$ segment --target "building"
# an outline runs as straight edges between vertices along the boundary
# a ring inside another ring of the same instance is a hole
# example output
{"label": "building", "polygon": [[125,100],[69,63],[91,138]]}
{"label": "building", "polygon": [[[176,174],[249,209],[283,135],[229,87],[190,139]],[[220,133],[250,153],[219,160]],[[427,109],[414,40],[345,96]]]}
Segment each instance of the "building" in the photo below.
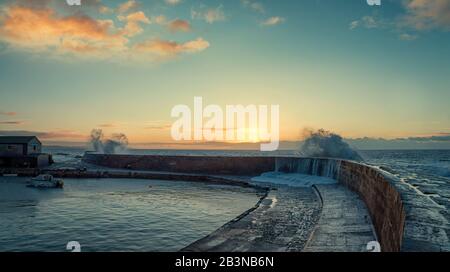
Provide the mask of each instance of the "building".
{"label": "building", "polygon": [[33,136],[0,136],[0,156],[26,156],[34,154],[39,154],[42,150],[42,144],[37,137]]}
{"label": "building", "polygon": [[0,168],[40,168],[48,166],[52,161],[51,155],[42,153],[42,144],[37,137],[33,136],[0,136]]}

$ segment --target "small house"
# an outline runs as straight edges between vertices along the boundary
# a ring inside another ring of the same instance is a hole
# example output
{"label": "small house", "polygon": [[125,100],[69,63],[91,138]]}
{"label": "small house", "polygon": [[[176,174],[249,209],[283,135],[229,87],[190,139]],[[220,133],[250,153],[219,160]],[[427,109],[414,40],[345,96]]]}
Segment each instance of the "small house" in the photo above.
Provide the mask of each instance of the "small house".
{"label": "small house", "polygon": [[42,144],[37,137],[33,136],[0,136],[0,156],[27,156],[36,154],[40,154],[42,151]]}
{"label": "small house", "polygon": [[0,170],[7,168],[41,168],[46,167],[53,162],[51,155],[42,153],[42,144],[37,137],[33,136],[0,136]]}

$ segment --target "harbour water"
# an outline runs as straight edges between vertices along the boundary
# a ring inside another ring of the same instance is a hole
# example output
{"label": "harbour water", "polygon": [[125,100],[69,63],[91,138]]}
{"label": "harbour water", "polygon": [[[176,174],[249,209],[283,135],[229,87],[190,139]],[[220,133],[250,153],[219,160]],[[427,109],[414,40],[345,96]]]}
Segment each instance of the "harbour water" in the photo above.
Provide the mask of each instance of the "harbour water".
{"label": "harbour water", "polygon": [[149,180],[105,179],[98,180],[92,179],[75,180],[65,178],[65,188],[46,190],[25,187],[26,178],[0,177],[0,251],[66,251],[66,244],[70,241],[76,241],[80,243],[83,251],[176,251],[205,236],[255,205],[260,196],[252,189],[229,186],[210,185],[199,183]]}

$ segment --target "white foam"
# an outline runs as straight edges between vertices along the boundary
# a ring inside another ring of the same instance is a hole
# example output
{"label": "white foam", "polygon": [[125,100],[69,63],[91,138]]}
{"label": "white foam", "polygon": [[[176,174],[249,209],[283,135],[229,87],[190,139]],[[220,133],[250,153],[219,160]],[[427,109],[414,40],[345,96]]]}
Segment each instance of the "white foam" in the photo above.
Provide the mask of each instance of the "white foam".
{"label": "white foam", "polygon": [[297,173],[270,172],[266,172],[259,176],[252,178],[252,182],[259,183],[278,185],[285,185],[295,187],[309,187],[316,184],[335,184],[338,182],[330,177],[315,176]]}

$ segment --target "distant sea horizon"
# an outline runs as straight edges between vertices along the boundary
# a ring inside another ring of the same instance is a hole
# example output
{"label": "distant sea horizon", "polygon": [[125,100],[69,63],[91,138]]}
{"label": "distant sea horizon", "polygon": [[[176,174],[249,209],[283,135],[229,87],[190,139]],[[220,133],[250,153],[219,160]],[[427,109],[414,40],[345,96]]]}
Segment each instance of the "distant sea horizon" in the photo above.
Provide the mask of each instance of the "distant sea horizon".
{"label": "distant sea horizon", "polygon": [[[259,143],[216,143],[213,142],[209,143],[186,144],[180,143],[137,143],[128,145],[128,149],[135,150],[200,150],[223,151],[259,151]],[[450,143],[443,142],[438,144],[434,143],[426,143],[414,145],[407,144],[393,145],[395,144],[385,145],[365,145],[348,143],[355,149],[363,151],[364,150],[450,150]],[[45,147],[79,148],[85,148],[87,152],[91,149],[88,142],[45,142],[44,140],[43,145]],[[282,141],[278,150],[281,151],[295,151],[299,150],[302,143],[302,141]]]}

